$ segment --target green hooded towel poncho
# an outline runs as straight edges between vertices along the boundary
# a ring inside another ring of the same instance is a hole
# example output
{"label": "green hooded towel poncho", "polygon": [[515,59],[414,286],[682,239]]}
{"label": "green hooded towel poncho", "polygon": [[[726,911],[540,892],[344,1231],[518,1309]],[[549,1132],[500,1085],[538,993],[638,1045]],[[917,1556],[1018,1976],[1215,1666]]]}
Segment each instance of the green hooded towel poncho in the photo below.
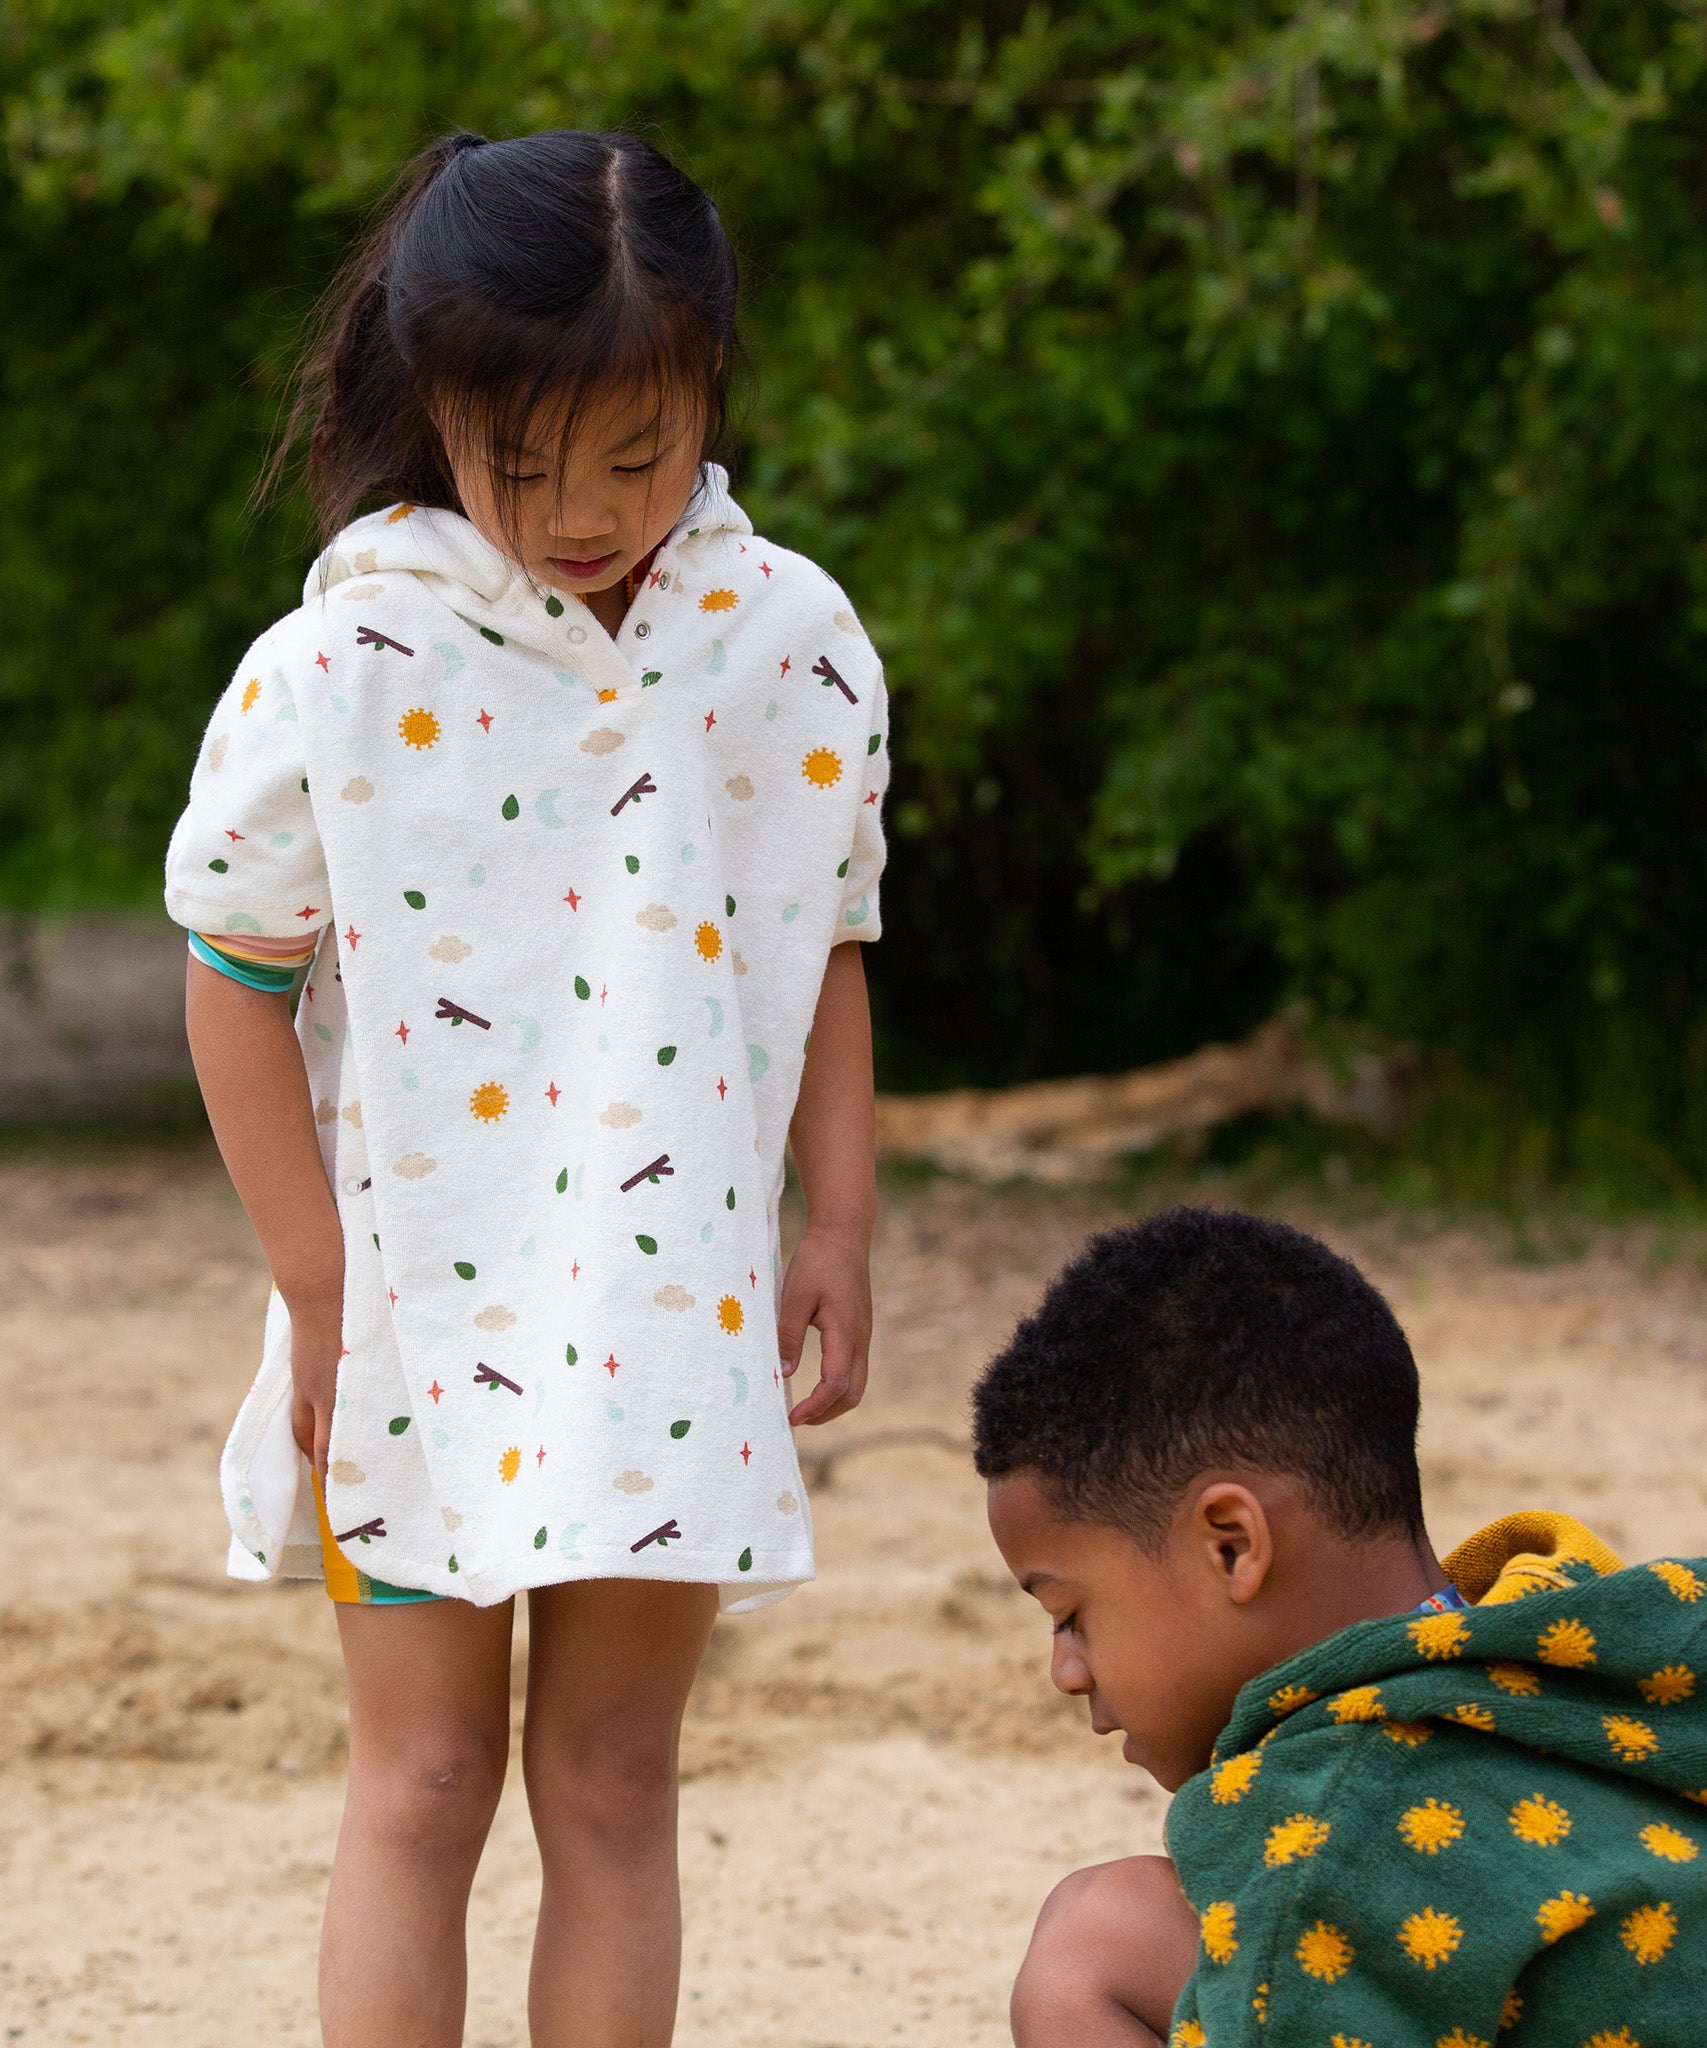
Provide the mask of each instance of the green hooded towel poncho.
{"label": "green hooded towel poncho", "polygon": [[1344,1629],[1243,1688],[1208,1769],[1182,1787],[1168,1818],[1169,1852],[1203,1928],[1199,1961],[1174,2014],[1172,2048],[1536,2048],[1699,2048],[1707,2039],[1707,1795],[1707,1558],[1628,1567],[1569,1517],[1538,1513],[1507,1516],[1451,1554],[1445,1567],[1473,1610],[1386,1618]]}

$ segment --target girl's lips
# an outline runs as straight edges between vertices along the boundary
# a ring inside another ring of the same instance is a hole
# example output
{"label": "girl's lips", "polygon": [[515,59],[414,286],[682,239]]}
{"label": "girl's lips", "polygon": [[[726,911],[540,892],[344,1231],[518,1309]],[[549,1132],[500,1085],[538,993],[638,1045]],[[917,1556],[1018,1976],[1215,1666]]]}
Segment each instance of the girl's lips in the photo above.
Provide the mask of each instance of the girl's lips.
{"label": "girl's lips", "polygon": [[589,580],[603,573],[617,559],[616,550],[597,557],[581,559],[550,557],[553,568],[564,576],[580,580]]}

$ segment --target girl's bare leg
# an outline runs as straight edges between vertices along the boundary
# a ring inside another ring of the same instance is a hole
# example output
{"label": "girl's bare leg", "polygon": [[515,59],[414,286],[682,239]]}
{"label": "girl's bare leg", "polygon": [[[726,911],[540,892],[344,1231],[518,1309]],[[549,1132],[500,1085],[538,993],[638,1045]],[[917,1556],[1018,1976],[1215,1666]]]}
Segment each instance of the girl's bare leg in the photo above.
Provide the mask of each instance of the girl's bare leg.
{"label": "girl's bare leg", "polygon": [[509,1673],[513,1602],[485,1608],[448,1600],[386,1607],[342,1605],[336,1608],[349,1684],[350,1742],[348,1789],[326,1908],[320,1962],[320,2011],[325,2048],[461,2048],[466,1991],[465,1915],[469,1890],[503,1784],[509,1740]]}
{"label": "girl's bare leg", "polygon": [[1057,1885],[1042,1909],[1012,1995],[1010,2014],[1016,2048],[1157,2048],[1168,2037],[1172,2012],[1196,1962],[1199,1923],[1166,1856],[1131,1857],[1078,1871]]}
{"label": "girl's bare leg", "polygon": [[533,2048],[667,2048],[673,2032],[680,1968],[681,1924],[676,1835],[678,1742],[684,1707],[717,1613],[717,1590],[711,1586],[608,1580],[541,1588],[530,1595],[530,1648],[523,1770],[545,1876],[528,1997]]}

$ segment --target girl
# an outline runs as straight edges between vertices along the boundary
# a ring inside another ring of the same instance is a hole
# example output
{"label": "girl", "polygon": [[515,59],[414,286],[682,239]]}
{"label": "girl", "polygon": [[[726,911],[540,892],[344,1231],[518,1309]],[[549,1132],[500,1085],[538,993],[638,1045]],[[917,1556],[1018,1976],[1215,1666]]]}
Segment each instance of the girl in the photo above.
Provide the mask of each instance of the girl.
{"label": "girl", "polygon": [[[757,537],[711,463],[735,352],[736,263],[711,200],[633,137],[557,131],[496,143],[461,134],[428,150],[344,282],[297,406],[329,545],[294,612],[254,644],[213,716],[168,858],[167,905],[190,932],[189,1032],[212,1124],[274,1276],[262,1366],[221,1461],[237,1575],[325,1574],[350,1680],[350,1777],[321,1946],[321,2023],[333,2048],[461,2042],[466,1898],[506,1769],[512,1602],[531,1601],[523,1772],[545,1872],[529,1993],[533,2042],[635,2048],[671,2037],[679,1962],[675,1771],[680,1716],[715,1615],[774,1601],[813,1573],[809,1514],[789,1431],[854,1407],[865,1383],[874,1187],[869,1019],[857,946],[876,936],[886,735],[880,664],[840,590],[809,561]],[[807,1233],[779,1286],[777,1211],[790,1139],[807,1203]],[[820,1384],[791,1410],[784,1389],[812,1323],[823,1340]],[[294,1027],[283,993],[306,966]]]}

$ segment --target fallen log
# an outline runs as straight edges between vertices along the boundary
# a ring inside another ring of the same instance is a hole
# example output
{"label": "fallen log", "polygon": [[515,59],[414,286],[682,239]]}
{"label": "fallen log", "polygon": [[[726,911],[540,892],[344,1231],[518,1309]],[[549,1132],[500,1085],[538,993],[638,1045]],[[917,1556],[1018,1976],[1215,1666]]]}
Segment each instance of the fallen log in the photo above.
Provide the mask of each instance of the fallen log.
{"label": "fallen log", "polygon": [[1322,1119],[1387,1133],[1399,1121],[1403,1083],[1414,1062],[1407,1054],[1358,1054],[1341,1073],[1307,1047],[1305,1012],[1296,1009],[1272,1020],[1239,1045],[1208,1045],[1183,1058],[1119,1075],[1071,1078],[993,1090],[963,1089],[932,1095],[878,1097],[877,1145],[880,1158],[920,1160],[982,1180],[1031,1179],[1060,1182],[1099,1177],[1115,1170],[1121,1159],[1171,1145],[1192,1148],[1217,1126],[1249,1114],[1299,1108]]}

